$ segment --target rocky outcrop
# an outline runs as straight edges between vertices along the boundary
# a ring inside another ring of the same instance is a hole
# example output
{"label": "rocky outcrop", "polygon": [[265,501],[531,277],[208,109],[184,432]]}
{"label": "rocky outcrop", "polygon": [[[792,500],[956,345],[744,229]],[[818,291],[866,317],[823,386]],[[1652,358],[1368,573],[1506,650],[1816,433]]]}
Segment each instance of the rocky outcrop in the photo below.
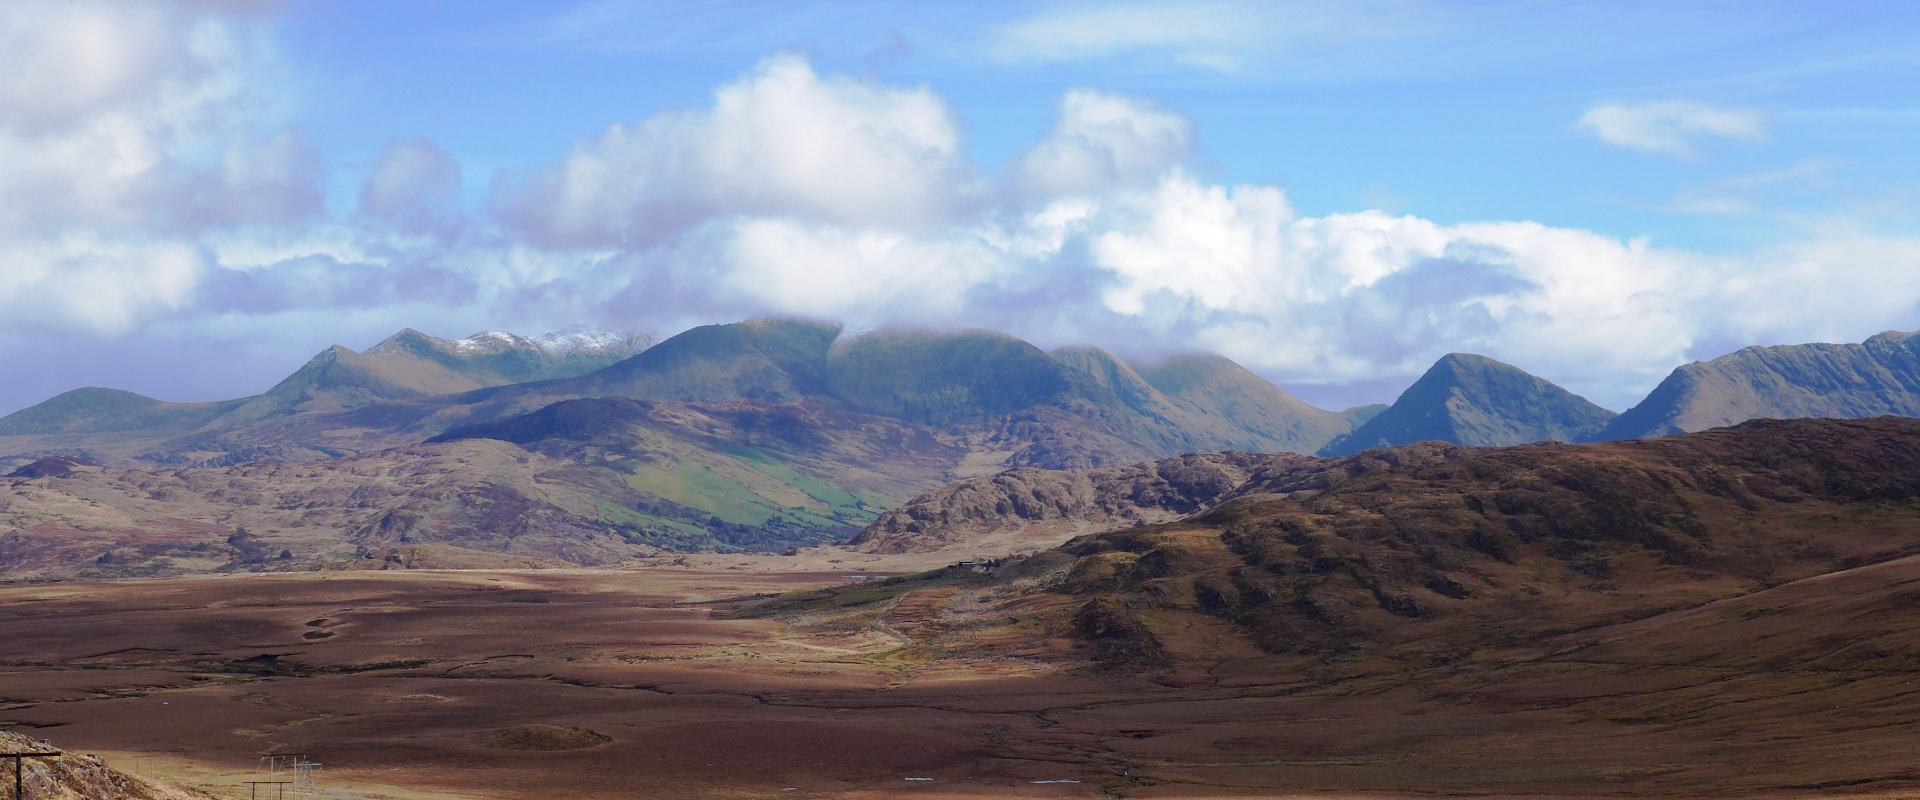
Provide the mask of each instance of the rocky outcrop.
{"label": "rocky outcrop", "polygon": [[945,486],[887,512],[848,543],[863,551],[889,553],[925,551],[961,543],[979,534],[1050,521],[1071,521],[1118,525],[1165,520],[1210,506],[1240,487],[1261,470],[1314,461],[1299,455],[1226,452],[1185,456],[1121,467],[1085,470],[1017,469]]}
{"label": "rocky outcrop", "polygon": [[[216,796],[200,790],[176,786],[131,775],[108,767],[101,756],[63,752],[57,759],[24,759],[22,786],[25,796],[39,800],[217,800]],[[61,752],[58,748],[47,742],[10,732],[0,731],[0,752]],[[10,784],[12,777],[10,765],[6,782]],[[12,792],[10,785],[4,791]]]}

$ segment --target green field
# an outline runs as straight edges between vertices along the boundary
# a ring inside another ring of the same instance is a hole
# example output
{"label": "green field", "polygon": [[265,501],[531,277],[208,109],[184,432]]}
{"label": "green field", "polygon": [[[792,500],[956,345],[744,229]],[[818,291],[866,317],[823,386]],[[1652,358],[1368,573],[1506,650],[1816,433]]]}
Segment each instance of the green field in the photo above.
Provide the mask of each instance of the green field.
{"label": "green field", "polygon": [[617,511],[603,508],[601,518],[614,526],[652,530],[703,539],[718,536],[722,541],[737,537],[738,531],[710,531],[711,520],[761,530],[765,535],[799,544],[824,541],[872,521],[893,502],[872,492],[851,492],[799,471],[764,452],[750,448],[737,448],[699,460],[684,454],[661,464],[628,459],[618,465],[626,474],[626,482],[635,489],[697,513],[698,519],[672,519],[619,506]]}

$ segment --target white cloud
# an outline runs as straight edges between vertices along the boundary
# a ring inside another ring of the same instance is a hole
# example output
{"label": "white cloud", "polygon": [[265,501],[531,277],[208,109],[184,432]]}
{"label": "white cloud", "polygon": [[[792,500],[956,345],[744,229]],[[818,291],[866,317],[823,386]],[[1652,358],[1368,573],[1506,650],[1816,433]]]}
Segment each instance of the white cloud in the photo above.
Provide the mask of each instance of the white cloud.
{"label": "white cloud", "polygon": [[1428,24],[1428,4],[1406,0],[1203,0],[1196,2],[1147,1],[1059,4],[995,30],[987,43],[988,54],[998,59],[1015,62],[1079,62],[1145,53],[1187,65],[1227,72],[1308,47],[1395,36]]}
{"label": "white cloud", "polygon": [[920,226],[944,222],[975,179],[961,152],[962,134],[946,103],[929,89],[892,87],[844,77],[821,77],[800,57],[780,56],[765,60],[752,74],[717,91],[711,110],[668,113],[630,125],[617,125],[573,150],[566,159],[496,197],[501,215],[539,242],[564,246],[637,246],[661,241],[713,217],[745,213],[801,214],[838,224]]}
{"label": "white cloud", "polygon": [[1206,185],[1176,171],[1150,191],[1113,196],[1089,236],[1090,267],[1105,275],[1101,299],[1106,311],[1136,320],[1165,336],[1203,343],[1259,368],[1297,380],[1349,380],[1417,371],[1448,350],[1476,350],[1549,368],[1558,379],[1594,384],[1616,383],[1621,374],[1644,383],[1677,363],[1689,343],[1696,301],[1712,290],[1707,260],[1684,253],[1656,250],[1643,241],[1623,242],[1583,231],[1509,222],[1443,226],[1424,219],[1371,212],[1296,219],[1283,193],[1275,187]]}
{"label": "white cloud", "polygon": [[141,243],[83,235],[72,235],[55,240],[0,242],[0,318],[7,320],[7,327],[112,336],[123,335],[163,315],[186,306],[210,266],[204,252],[187,244],[159,242]]}
{"label": "white cloud", "polygon": [[1755,141],[1764,139],[1768,135],[1769,115],[1759,110],[1725,108],[1689,102],[1672,101],[1635,105],[1602,105],[1588,110],[1575,125],[1609,144],[1644,151],[1690,158],[1697,157],[1703,139],[1722,138]]}
{"label": "white cloud", "polygon": [[252,82],[271,71],[271,56],[260,46],[259,22],[224,17],[223,12],[254,10],[260,3],[15,0],[0,15],[0,240],[6,241],[0,275],[0,329],[51,328],[113,335],[129,332],[161,316],[184,309],[213,266],[198,238],[207,232],[251,224],[279,225],[310,220],[320,209],[321,161],[307,137],[294,128],[263,126],[254,112],[272,105]]}
{"label": "white cloud", "polygon": [[897,230],[810,225],[782,219],[741,220],[727,234],[726,255],[730,268],[718,277],[718,288],[746,299],[754,306],[780,312],[826,317],[857,322],[883,315],[889,322],[923,314],[947,320],[965,315],[973,288],[995,281],[1016,265],[1011,254],[984,240],[961,233],[941,238],[919,237]]}
{"label": "white cloud", "polygon": [[1186,118],[1139,99],[1080,89],[1067,91],[1060,104],[1060,118],[1050,133],[1019,160],[1018,167],[1024,190],[1046,196],[1096,194],[1125,186],[1153,182],[1188,156],[1192,146],[1192,125]]}
{"label": "white cloud", "polygon": [[1253,312],[1271,310],[1276,296],[1286,292],[1284,228],[1294,215],[1282,192],[1272,187],[1243,186],[1232,189],[1204,185],[1178,173],[1169,176],[1149,194],[1121,199],[1104,222],[1106,230],[1090,238],[1092,263],[1116,277],[1114,283],[1103,293],[1102,302],[1115,313],[1143,315],[1156,293],[1202,309]]}

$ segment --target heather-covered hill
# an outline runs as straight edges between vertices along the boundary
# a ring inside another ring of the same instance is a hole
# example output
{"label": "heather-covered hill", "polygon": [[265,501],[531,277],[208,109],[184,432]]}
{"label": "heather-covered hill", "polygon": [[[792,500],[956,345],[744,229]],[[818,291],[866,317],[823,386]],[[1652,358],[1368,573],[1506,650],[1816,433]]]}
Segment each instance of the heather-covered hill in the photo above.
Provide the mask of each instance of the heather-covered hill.
{"label": "heather-covered hill", "polygon": [[1920,554],[1920,420],[1889,417],[1871,420],[1754,421],[1730,428],[1654,440],[1581,445],[1545,444],[1492,448],[1429,444],[1380,449],[1341,459],[1309,459],[1261,465],[1217,504],[1172,522],[1131,526],[1079,537],[1018,567],[1021,575],[1049,570],[1057,578],[1010,595],[1008,602],[1046,605],[1054,616],[1022,622],[1076,631],[1090,654],[1109,662],[1175,666],[1159,638],[1158,615],[1192,613],[1222,621],[1266,653],[1309,655],[1384,668],[1454,659],[1488,648],[1512,647]]}
{"label": "heather-covered hill", "polygon": [[968,450],[901,421],[806,405],[733,400],[710,404],[601,399],[561,401],[531,414],[451,432],[430,443],[317,461],[151,470],[91,466],[56,456],[0,480],[0,572],[9,578],[125,577],[380,566],[388,554],[420,553],[416,566],[605,565],[667,549],[772,552],[846,539],[891,506],[949,481]]}
{"label": "heather-covered hill", "polygon": [[89,467],[0,479],[0,574],[9,579],[103,578],[340,568],[381,568],[388,554],[410,566],[476,566],[599,565],[656,552],[657,546],[725,546],[701,532],[638,522],[635,509],[647,499],[626,485],[613,469],[545,458],[503,442],[480,440],[395,449],[367,455],[302,463],[257,463],[218,468],[153,470]]}
{"label": "heather-covered hill", "polygon": [[999,531],[1015,532],[1044,525],[1087,533],[1100,528],[1166,522],[1215,504],[1242,486],[1258,471],[1303,463],[1313,459],[1295,454],[1224,453],[1188,455],[1120,467],[1080,470],[1016,469],[947,485],[885,512],[847,544],[857,550],[885,553],[928,551],[977,542]]}

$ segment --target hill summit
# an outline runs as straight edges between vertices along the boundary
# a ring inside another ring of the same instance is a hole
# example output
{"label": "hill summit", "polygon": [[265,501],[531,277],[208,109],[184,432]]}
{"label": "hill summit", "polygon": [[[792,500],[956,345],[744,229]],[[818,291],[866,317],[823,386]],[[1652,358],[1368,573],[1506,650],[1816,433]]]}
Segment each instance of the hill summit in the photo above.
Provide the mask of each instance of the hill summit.
{"label": "hill summit", "polygon": [[1332,441],[1320,454],[1329,456],[1350,455],[1369,448],[1433,441],[1482,446],[1510,445],[1544,440],[1573,441],[1605,424],[1614,414],[1552,383],[1510,365],[1479,355],[1454,353],[1441,358],[1388,408],[1350,433]]}

